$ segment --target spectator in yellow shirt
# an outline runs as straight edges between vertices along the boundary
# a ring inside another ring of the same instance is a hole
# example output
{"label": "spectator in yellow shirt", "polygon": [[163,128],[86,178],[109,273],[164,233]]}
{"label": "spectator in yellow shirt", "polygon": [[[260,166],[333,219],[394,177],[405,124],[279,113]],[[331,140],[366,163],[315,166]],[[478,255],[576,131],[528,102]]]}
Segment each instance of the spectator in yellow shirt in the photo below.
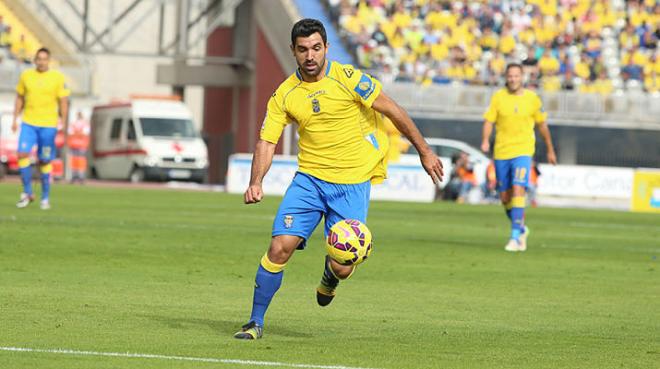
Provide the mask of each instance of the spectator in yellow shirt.
{"label": "spectator in yellow shirt", "polygon": [[583,80],[589,80],[591,76],[590,63],[585,53],[581,54],[579,62],[575,65],[574,69],[576,76],[577,76]]}
{"label": "spectator in yellow shirt", "polygon": [[502,29],[502,34],[500,38],[499,47],[499,51],[506,56],[508,56],[512,54],[514,50],[516,45],[516,41],[509,28]]}
{"label": "spectator in yellow shirt", "polygon": [[594,92],[598,93],[604,96],[610,95],[614,89],[612,82],[608,77],[604,69],[602,69],[599,74],[597,79],[593,83]]}
{"label": "spectator in yellow shirt", "polygon": [[644,80],[644,86],[647,92],[652,93],[656,93],[660,92],[660,77],[656,72],[652,72],[652,73],[646,76]]}
{"label": "spectator in yellow shirt", "polygon": [[551,55],[551,51],[549,48],[545,48],[542,56],[539,61],[539,69],[542,76],[551,76],[555,74],[559,71],[560,67],[560,63],[555,57]]}
{"label": "spectator in yellow shirt", "polygon": [[561,80],[558,74],[558,72],[553,73],[555,74],[549,75],[544,75],[542,78],[542,87],[544,92],[547,92],[552,93],[561,90]]}

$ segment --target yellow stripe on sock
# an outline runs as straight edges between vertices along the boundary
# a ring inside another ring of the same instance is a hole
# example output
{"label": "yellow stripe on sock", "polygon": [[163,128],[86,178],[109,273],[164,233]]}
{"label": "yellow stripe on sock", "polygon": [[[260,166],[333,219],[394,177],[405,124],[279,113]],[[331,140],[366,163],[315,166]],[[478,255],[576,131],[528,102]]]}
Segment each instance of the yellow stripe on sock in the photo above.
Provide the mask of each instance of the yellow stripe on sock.
{"label": "yellow stripe on sock", "polygon": [[511,201],[511,203],[512,207],[519,208],[524,208],[526,204],[526,200],[525,196],[514,196]]}
{"label": "yellow stripe on sock", "polygon": [[41,165],[40,169],[42,174],[47,174],[51,173],[52,169],[52,164],[50,163],[46,164]]}
{"label": "yellow stripe on sock", "polygon": [[18,164],[19,168],[26,168],[30,166],[31,164],[31,162],[29,157],[25,157],[27,158],[19,158],[18,160]]}
{"label": "yellow stripe on sock", "polygon": [[266,253],[262,258],[261,261],[261,266],[268,271],[272,273],[277,273],[283,270],[286,264],[277,264],[270,261]]}

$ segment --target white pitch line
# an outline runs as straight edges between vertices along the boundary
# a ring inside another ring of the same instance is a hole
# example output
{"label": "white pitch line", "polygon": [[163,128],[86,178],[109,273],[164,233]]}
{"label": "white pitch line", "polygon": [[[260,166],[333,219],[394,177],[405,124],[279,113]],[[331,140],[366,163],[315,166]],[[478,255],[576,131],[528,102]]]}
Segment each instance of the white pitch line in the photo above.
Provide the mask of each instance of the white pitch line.
{"label": "white pitch line", "polygon": [[329,365],[301,364],[249,360],[227,359],[179,356],[133,353],[102,352],[88,351],[81,351],[66,349],[41,349],[10,347],[0,347],[0,351],[21,352],[44,353],[57,354],[91,356],[116,357],[134,358],[155,359],[181,361],[206,362],[228,364],[253,365],[271,367],[288,367],[299,368],[322,369],[373,369],[371,368],[352,367]]}

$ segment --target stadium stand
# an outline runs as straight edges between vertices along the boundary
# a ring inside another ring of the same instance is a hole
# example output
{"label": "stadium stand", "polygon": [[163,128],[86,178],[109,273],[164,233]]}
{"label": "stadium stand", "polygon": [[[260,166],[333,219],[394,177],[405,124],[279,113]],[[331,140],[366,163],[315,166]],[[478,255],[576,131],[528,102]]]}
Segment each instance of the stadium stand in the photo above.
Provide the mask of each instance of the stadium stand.
{"label": "stadium stand", "polygon": [[321,3],[316,1],[295,0],[295,3],[301,15],[310,18],[320,19],[326,25],[326,30],[328,42],[331,46],[329,52],[332,57],[332,59],[345,64],[351,64],[354,59],[341,41],[341,36],[326,14]]}
{"label": "stadium stand", "polygon": [[544,91],[573,90],[606,96],[621,91],[645,91],[658,94],[660,88],[660,59],[657,45],[660,38],[660,4],[655,0],[525,0],[477,1],[461,2],[418,0],[324,0],[332,18],[336,23],[360,67],[371,70],[385,81],[416,82],[423,85],[457,83],[476,85],[497,85],[502,83],[502,70],[507,62],[518,61],[524,64],[527,85]]}

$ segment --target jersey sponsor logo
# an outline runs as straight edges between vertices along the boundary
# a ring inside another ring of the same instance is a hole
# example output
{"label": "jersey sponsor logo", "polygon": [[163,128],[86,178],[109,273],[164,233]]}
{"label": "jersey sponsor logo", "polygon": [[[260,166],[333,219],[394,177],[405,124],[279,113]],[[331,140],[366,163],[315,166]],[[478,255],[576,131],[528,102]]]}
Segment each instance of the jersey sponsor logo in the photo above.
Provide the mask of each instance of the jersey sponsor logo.
{"label": "jersey sponsor logo", "polygon": [[324,90],[319,90],[317,91],[316,91],[307,95],[307,98],[313,98],[317,96],[326,94],[326,91]]}
{"label": "jersey sponsor logo", "polygon": [[375,86],[372,81],[367,75],[363,75],[354,90],[357,94],[361,96],[364,100],[367,100],[373,92],[375,88]]}
{"label": "jersey sponsor logo", "polygon": [[314,98],[312,101],[312,108],[314,113],[319,113],[320,111],[320,105],[318,99]]}
{"label": "jersey sponsor logo", "polygon": [[350,78],[353,76],[354,72],[354,70],[350,68],[343,68],[343,70],[347,77]]}
{"label": "jersey sponsor logo", "polygon": [[292,215],[285,215],[284,220],[284,222],[285,228],[289,229],[291,228],[293,224],[294,218]]}

